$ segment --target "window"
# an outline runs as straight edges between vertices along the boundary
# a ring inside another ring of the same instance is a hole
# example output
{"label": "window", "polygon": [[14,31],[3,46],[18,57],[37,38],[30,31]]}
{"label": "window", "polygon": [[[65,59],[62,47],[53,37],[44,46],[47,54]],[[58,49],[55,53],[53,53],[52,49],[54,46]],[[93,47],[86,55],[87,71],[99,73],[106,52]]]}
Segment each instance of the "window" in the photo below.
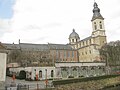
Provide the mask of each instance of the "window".
{"label": "window", "polygon": [[74,57],[74,51],[72,51],[72,57]]}
{"label": "window", "polygon": [[94,22],[94,28],[96,31],[97,27],[96,22]]}
{"label": "window", "polygon": [[51,71],[51,77],[55,76],[54,75],[54,71],[52,69]]}
{"label": "window", "polygon": [[91,38],[89,41],[90,45],[91,43]]}
{"label": "window", "polygon": [[89,50],[89,51],[91,55],[91,50]]}
{"label": "window", "polygon": [[100,29],[102,29],[102,22],[100,20],[99,25],[100,23]]}
{"label": "window", "polygon": [[40,69],[39,73],[39,77],[42,78],[42,71]]}
{"label": "window", "polygon": [[88,42],[86,40],[86,45],[88,45]]}
{"label": "window", "polygon": [[79,47],[81,47],[81,44],[79,44]]}
{"label": "window", "polygon": [[102,24],[100,24],[100,29],[102,29]]}
{"label": "window", "polygon": [[84,45],[84,40],[83,42],[83,47]]}
{"label": "window", "polygon": [[64,56],[66,59],[66,51],[64,51]]}
{"label": "window", "polygon": [[97,49],[95,45],[94,48],[95,49]]}
{"label": "window", "polygon": [[98,26],[94,25],[95,30],[98,28],[96,27]]}
{"label": "window", "polygon": [[56,56],[58,59],[59,55],[59,52],[57,50],[56,52]]}
{"label": "window", "polygon": [[91,70],[94,70],[94,67],[91,67]]}
{"label": "window", "polygon": [[72,39],[72,42],[74,42],[74,39]]}
{"label": "window", "polygon": [[68,57],[70,57],[70,51],[68,51]]}
{"label": "window", "polygon": [[83,51],[82,54],[83,55],[84,55]]}
{"label": "window", "polygon": [[77,43],[77,38],[76,41]]}

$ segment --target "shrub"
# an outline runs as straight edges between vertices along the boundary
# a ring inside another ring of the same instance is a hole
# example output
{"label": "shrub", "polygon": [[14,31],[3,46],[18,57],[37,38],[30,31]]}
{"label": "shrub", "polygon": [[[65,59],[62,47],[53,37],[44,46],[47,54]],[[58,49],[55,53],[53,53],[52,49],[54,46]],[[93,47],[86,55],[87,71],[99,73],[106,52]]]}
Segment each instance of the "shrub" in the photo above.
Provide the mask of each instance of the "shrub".
{"label": "shrub", "polygon": [[67,78],[74,78],[74,76],[70,76]]}
{"label": "shrub", "polygon": [[99,80],[108,78],[112,78],[115,77],[120,76],[120,75],[104,75],[106,76],[101,76],[93,77],[81,78],[77,78],[71,79],[61,80],[53,81],[53,85],[56,86],[57,85],[61,85],[73,83],[81,82],[85,82],[93,80]]}

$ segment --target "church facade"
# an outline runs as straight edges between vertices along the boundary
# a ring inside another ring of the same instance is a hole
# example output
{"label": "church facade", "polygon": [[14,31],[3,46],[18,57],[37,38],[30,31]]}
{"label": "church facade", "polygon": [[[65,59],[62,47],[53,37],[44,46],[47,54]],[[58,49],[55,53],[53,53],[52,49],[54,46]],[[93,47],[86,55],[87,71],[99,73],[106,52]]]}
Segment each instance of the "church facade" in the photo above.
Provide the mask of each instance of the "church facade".
{"label": "church facade", "polygon": [[[67,78],[73,76],[71,77],[89,76],[104,75],[105,73],[105,61],[100,54],[99,50],[103,45],[107,43],[106,36],[105,32],[104,19],[100,12],[100,10],[96,2],[94,2],[93,15],[92,20],[91,18],[92,26],[92,32],[90,36],[86,38],[81,40],[79,36],[76,32],[74,28],[73,31],[69,36],[69,44],[50,44],[52,43],[44,44],[37,44],[21,43],[19,39],[19,44],[13,44],[1,43],[7,48],[8,52],[8,63],[16,62],[27,68],[27,67],[36,67],[38,71],[34,68],[36,70],[31,71],[30,70],[26,71],[28,74],[33,72],[33,71],[40,73],[40,77],[42,75],[41,73],[46,71],[47,69],[48,68],[40,69],[40,67],[45,67],[47,66],[52,67],[56,67],[51,70],[54,75],[54,77]],[[15,56],[17,57],[10,57],[14,55],[14,53],[18,53],[19,54]],[[34,72],[33,77],[36,76],[36,73]],[[53,75],[51,75],[52,76],[53,78]],[[14,58],[14,62],[13,60]]]}
{"label": "church facade", "polygon": [[107,43],[106,39],[105,28],[104,23],[104,19],[100,13],[100,8],[99,10],[98,6],[96,2],[94,3],[93,16],[91,21],[92,23],[92,30],[93,28],[91,35],[88,37],[82,40],[80,40],[80,38],[78,34],[76,33],[74,29],[72,30],[74,31],[70,34],[69,38],[69,42],[72,47],[73,48],[78,50],[79,61],[82,62],[91,62],[98,61],[102,61],[102,58],[99,53],[99,49],[105,44]]}

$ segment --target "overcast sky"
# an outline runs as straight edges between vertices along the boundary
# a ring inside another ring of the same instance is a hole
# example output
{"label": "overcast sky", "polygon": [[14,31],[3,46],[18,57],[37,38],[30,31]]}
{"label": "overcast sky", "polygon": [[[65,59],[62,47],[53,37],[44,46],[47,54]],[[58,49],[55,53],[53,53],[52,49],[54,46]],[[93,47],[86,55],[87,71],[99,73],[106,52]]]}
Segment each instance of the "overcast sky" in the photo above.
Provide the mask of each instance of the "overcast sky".
{"label": "overcast sky", "polygon": [[[0,42],[7,43],[18,43],[19,38],[20,39],[22,44],[23,43],[36,43],[41,44],[52,43],[65,44],[70,43],[68,39],[71,32],[74,27],[75,31],[79,34],[81,40],[91,35],[92,31],[92,25],[91,21],[93,14],[92,9],[93,11],[93,8],[94,0],[0,0]],[[107,41],[113,41],[120,40],[120,0],[96,0],[97,4],[101,11],[100,11],[102,15],[105,19],[105,28],[107,37]]]}

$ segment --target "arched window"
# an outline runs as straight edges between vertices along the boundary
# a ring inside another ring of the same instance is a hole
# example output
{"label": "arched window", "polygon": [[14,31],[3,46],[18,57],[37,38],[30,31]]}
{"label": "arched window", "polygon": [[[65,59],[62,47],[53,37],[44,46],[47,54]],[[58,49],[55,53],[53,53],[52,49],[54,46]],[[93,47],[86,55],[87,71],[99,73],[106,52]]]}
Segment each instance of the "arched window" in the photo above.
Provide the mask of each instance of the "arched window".
{"label": "arched window", "polygon": [[94,22],[94,28],[96,31],[97,27],[96,22]]}
{"label": "arched window", "polygon": [[89,44],[91,44],[91,38],[89,41]]}
{"label": "arched window", "polygon": [[94,25],[95,31],[97,29],[97,25]]}
{"label": "arched window", "polygon": [[102,28],[102,22],[101,21],[99,22],[100,28],[101,30]]}
{"label": "arched window", "polygon": [[74,39],[72,39],[72,42],[74,42]]}
{"label": "arched window", "polygon": [[74,51],[72,51],[72,57],[74,57]]}
{"label": "arched window", "polygon": [[59,55],[59,51],[56,51],[56,56],[58,59]]}
{"label": "arched window", "polygon": [[39,77],[42,78],[42,71],[40,69],[39,73]]}
{"label": "arched window", "polygon": [[96,68],[92,67],[91,66],[91,70],[94,70]]}
{"label": "arched window", "polygon": [[83,42],[83,47],[84,45],[84,40]]}
{"label": "arched window", "polygon": [[54,75],[54,71],[52,69],[51,71],[51,77],[55,76]]}
{"label": "arched window", "polygon": [[70,57],[70,51],[69,50],[67,54],[69,55],[66,56]]}
{"label": "arched window", "polygon": [[76,41],[77,43],[77,38]]}
{"label": "arched window", "polygon": [[68,57],[67,56],[67,52],[65,50],[64,52],[64,58]]}
{"label": "arched window", "polygon": [[100,29],[102,29],[102,24],[100,24]]}

